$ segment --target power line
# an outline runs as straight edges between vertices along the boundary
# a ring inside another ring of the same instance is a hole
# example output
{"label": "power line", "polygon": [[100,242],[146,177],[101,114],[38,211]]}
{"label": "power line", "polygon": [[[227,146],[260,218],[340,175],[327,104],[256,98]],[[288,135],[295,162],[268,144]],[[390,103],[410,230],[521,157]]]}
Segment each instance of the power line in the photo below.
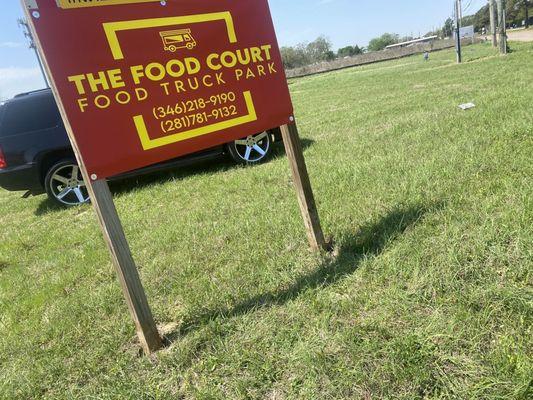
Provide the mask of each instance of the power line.
{"label": "power line", "polygon": [[470,0],[470,1],[466,7],[463,7],[462,13],[463,11],[463,13],[467,11],[469,11],[467,10],[471,7],[473,0]]}
{"label": "power line", "polygon": [[29,48],[34,50],[42,75],[44,81],[47,88],[50,87],[44,68],[39,55],[32,35],[28,24],[25,19],[21,18],[17,20],[18,25],[23,29],[24,36],[28,39],[29,43]]}

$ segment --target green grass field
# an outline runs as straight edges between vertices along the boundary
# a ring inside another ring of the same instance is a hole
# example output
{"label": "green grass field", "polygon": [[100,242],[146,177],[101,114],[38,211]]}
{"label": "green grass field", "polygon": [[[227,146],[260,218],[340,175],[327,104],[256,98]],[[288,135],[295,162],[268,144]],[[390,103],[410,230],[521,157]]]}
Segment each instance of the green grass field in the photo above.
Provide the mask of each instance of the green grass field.
{"label": "green grass field", "polygon": [[[455,65],[453,51],[436,52],[426,64],[419,56],[290,81],[290,85],[324,230],[336,240],[334,255],[310,254],[288,166],[281,148],[272,162],[253,168],[235,167],[226,162],[203,165],[111,186],[157,322],[167,334],[168,346],[154,357],[140,357],[134,329],[91,206],[58,211],[41,196],[22,201],[19,194],[0,191],[0,399],[267,399],[531,399],[533,395],[533,231],[533,44],[512,43],[513,53],[501,58],[488,44],[465,48],[465,64]],[[456,106],[472,100],[477,107],[466,112]]]}

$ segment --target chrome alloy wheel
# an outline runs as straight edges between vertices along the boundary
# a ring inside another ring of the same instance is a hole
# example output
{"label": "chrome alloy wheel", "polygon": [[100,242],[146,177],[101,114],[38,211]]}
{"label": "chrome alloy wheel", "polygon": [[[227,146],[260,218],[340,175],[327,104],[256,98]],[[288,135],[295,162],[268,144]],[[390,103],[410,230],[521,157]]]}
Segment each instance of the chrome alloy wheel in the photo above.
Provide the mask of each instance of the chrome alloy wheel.
{"label": "chrome alloy wheel", "polygon": [[260,162],[268,155],[270,148],[271,143],[268,132],[264,132],[256,135],[249,136],[245,139],[235,141],[234,144],[236,152],[243,161],[247,163],[256,163]]}
{"label": "chrome alloy wheel", "polygon": [[74,164],[67,164],[56,169],[49,180],[49,189],[58,202],[68,206],[74,206],[89,202],[89,195],[79,167]]}

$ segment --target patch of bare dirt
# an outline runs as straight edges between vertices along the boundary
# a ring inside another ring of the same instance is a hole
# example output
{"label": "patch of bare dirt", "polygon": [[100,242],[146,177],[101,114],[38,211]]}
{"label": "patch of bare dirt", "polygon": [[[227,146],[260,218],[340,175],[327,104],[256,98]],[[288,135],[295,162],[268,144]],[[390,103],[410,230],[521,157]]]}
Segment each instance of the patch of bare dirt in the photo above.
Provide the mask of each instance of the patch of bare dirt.
{"label": "patch of bare dirt", "polygon": [[511,41],[519,41],[526,42],[533,41],[533,29],[527,29],[529,30],[522,29],[518,30],[507,30],[508,38]]}

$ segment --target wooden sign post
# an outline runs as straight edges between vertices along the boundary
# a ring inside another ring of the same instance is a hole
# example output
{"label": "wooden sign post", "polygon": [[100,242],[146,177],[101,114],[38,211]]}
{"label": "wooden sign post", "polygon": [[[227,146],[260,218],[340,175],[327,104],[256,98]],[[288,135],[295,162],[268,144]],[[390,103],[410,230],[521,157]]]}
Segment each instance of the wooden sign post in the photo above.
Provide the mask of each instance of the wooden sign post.
{"label": "wooden sign post", "polygon": [[293,117],[292,123],[284,125],[281,128],[284,144],[291,169],[301,211],[304,221],[310,245],[313,250],[326,250],[327,246],[321,226],[318,212],[316,206],[311,184],[309,178],[301,143],[296,123]]}
{"label": "wooden sign post", "polygon": [[88,187],[92,202],[98,216],[99,223],[109,250],[131,315],[134,322],[139,340],[145,354],[149,354],[161,348],[162,342],[145,294],[143,287],[117,212],[113,200],[107,181],[103,180],[98,180],[91,183]]}
{"label": "wooden sign post", "polygon": [[37,47],[42,58],[61,114],[108,247],[143,349],[147,355],[159,349],[162,343],[106,180],[113,176],[220,145],[280,126],[310,244],[315,251],[326,247],[293,114],[292,104],[267,0],[207,0],[200,2],[196,0],[21,0]]}

